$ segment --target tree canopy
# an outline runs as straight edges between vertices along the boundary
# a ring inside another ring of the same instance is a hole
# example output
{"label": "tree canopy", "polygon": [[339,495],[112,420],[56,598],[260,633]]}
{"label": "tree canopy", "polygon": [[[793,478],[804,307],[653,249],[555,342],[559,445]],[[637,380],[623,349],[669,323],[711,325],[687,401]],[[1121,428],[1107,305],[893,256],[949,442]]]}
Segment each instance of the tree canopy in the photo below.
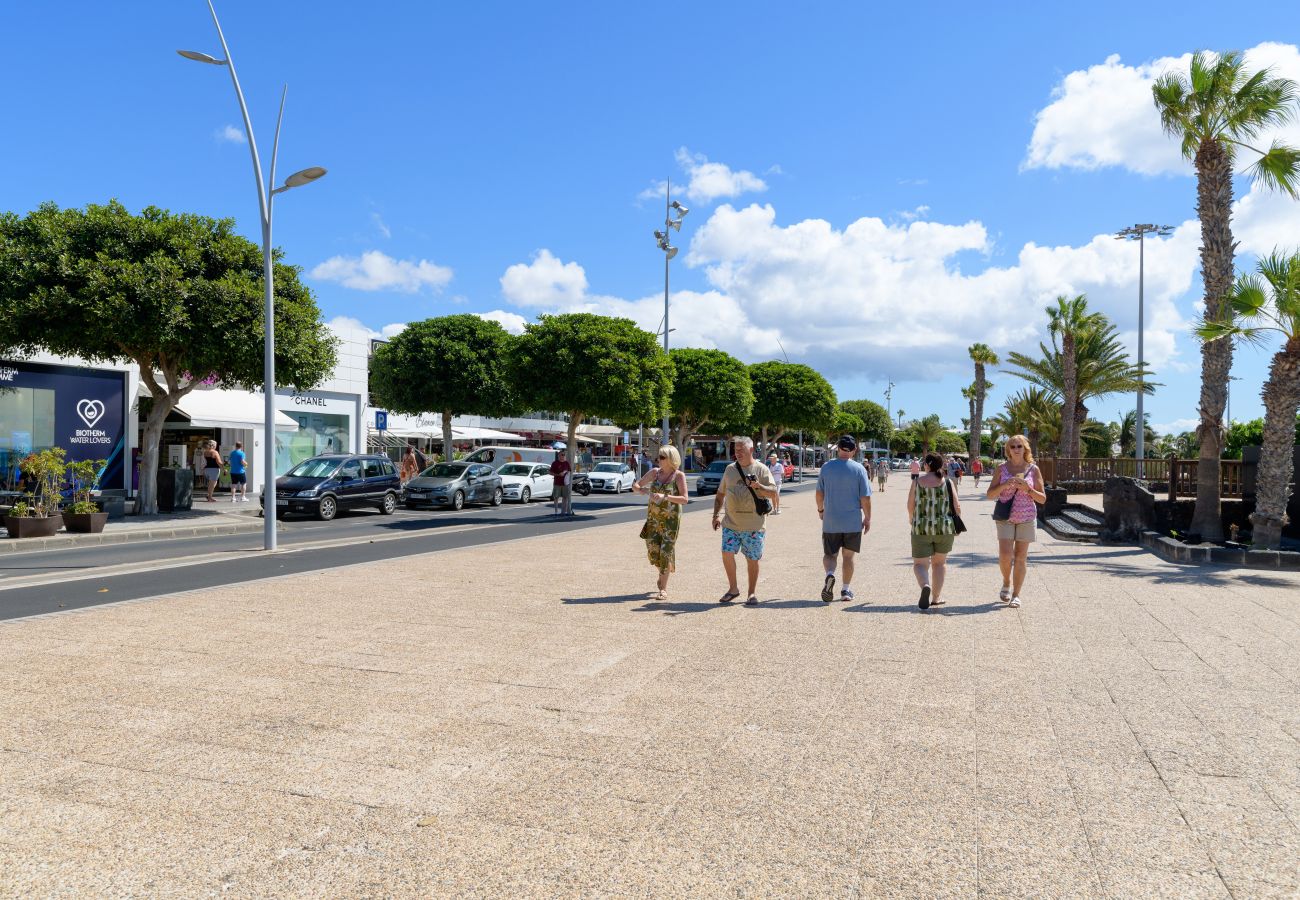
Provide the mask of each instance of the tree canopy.
{"label": "tree canopy", "polygon": [[[234,232],[234,220],[173,213],[150,206],[135,216],[118,202],[77,209],[46,204],[22,218],[11,213],[0,217],[0,351],[25,355],[39,351],[100,361],[135,361],[152,399],[144,430],[141,465],[141,511],[155,513],[158,442],[166,415],[199,383],[252,388],[263,381],[263,261],[260,247]],[[282,263],[277,250],[274,271],[276,381],[306,391],[328,377],[336,360],[336,342],[321,321],[320,312],[309,289],[299,281],[299,268]]]}
{"label": "tree canopy", "polygon": [[513,357],[517,385],[523,402],[536,408],[567,411],[569,418],[569,445],[574,445],[578,425],[587,417],[605,417],[620,421],[655,421],[669,408],[672,391],[672,362],[652,334],[639,328],[632,320],[585,313],[540,316],[539,322],[527,324],[525,334],[515,341]]}
{"label": "tree canopy", "polygon": [[862,422],[861,432],[852,432],[861,437],[885,444],[893,434],[894,428],[886,410],[880,404],[865,399],[844,401],[839,404],[839,409],[854,416]]}
{"label": "tree canopy", "polygon": [[370,363],[369,384],[374,402],[395,412],[412,415],[438,411],[442,417],[444,453],[450,459],[452,440],[452,417],[464,414],[507,415],[519,407],[509,360],[513,338],[499,323],[471,314],[458,314],[410,323],[402,332],[377,348]]}
{"label": "tree canopy", "polygon": [[728,423],[749,421],[752,413],[754,398],[748,367],[741,361],[720,349],[678,348],[670,351],[669,355],[673,365],[673,379],[671,413],[676,433],[674,443],[683,451],[693,434],[700,432],[706,424],[723,425]]}
{"label": "tree canopy", "polygon": [[806,365],[779,361],[770,361],[751,365],[749,369],[754,393],[752,424],[764,433],[763,442],[767,444],[769,431],[773,432],[770,439],[777,442],[788,431],[801,430],[815,432],[826,431],[833,426],[837,405],[834,390],[822,375]]}

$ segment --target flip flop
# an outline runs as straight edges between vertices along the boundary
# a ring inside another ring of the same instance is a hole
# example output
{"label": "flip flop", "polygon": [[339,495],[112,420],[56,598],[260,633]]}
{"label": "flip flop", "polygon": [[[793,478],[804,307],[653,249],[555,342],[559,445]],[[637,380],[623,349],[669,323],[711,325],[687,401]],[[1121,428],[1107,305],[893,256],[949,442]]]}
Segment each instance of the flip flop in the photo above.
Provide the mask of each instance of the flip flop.
{"label": "flip flop", "polygon": [[755,607],[759,605],[759,601],[755,595],[751,595],[745,602],[744,605],[748,607]]}
{"label": "flip flop", "polygon": [[740,591],[728,591],[717,601],[721,604],[729,604],[740,596]]}

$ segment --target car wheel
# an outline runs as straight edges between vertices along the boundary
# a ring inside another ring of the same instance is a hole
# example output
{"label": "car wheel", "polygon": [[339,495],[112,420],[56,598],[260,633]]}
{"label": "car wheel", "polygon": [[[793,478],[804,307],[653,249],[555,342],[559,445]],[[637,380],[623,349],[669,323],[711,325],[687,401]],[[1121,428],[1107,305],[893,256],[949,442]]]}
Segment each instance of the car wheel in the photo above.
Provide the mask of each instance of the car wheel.
{"label": "car wheel", "polygon": [[317,518],[322,521],[329,521],[335,518],[337,511],[337,501],[331,496],[327,496],[321,498],[318,505]]}
{"label": "car wheel", "polygon": [[531,493],[529,488],[526,487],[522,489],[520,497],[520,502],[525,505],[529,503],[531,498]]}
{"label": "car wheel", "polygon": [[390,515],[394,514],[398,503],[396,495],[391,492],[386,493],[380,506],[381,512],[385,515]]}
{"label": "car wheel", "polygon": [[499,487],[494,490],[491,501],[491,505],[494,507],[501,506],[503,499],[503,489]]}
{"label": "car wheel", "polygon": [[458,490],[454,493],[451,505],[454,510],[459,511],[463,509],[465,501],[465,496],[463,492]]}

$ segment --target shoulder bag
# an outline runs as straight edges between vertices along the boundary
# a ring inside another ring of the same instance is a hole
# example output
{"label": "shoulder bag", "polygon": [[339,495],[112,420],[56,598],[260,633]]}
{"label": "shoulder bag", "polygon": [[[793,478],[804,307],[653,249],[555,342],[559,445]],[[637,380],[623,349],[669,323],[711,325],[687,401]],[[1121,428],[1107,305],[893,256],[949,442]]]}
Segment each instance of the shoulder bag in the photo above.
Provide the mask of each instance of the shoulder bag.
{"label": "shoulder bag", "polygon": [[956,502],[954,489],[951,480],[945,478],[950,502],[950,513],[954,526],[954,534],[960,535],[968,530],[961,517],[956,510]]}
{"label": "shoulder bag", "polygon": [[995,506],[992,515],[993,521],[1008,521],[1011,512],[1015,497],[1015,493],[1018,493],[1018,488],[1009,499],[1003,500],[1000,499],[995,502]]}
{"label": "shoulder bag", "polygon": [[750,485],[748,479],[747,474],[737,461],[735,465],[742,483],[750,493],[754,500],[756,513],[762,516],[766,516],[771,512],[772,506],[771,502],[765,498],[759,497]]}

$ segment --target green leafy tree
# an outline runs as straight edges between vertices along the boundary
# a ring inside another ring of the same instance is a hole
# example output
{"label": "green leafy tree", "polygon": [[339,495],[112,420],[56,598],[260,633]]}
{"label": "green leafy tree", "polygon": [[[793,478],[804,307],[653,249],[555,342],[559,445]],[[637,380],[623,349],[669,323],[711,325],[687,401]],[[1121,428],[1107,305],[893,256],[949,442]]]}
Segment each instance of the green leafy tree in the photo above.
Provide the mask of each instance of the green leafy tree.
{"label": "green leafy tree", "polygon": [[[1265,151],[1250,145],[1260,133],[1291,121],[1296,114],[1297,88],[1292,80],[1273,77],[1268,68],[1249,74],[1242,52],[1231,51],[1216,55],[1199,52],[1193,54],[1187,76],[1173,71],[1156,79],[1151,90],[1165,133],[1180,142],[1181,153],[1194,164],[1197,180],[1197,210],[1201,228],[1201,267],[1204,284],[1204,321],[1213,322],[1223,318],[1223,308],[1233,291],[1235,242],[1231,225],[1234,161],[1240,149],[1257,157],[1248,172],[1261,185],[1300,198],[1300,151],[1276,141]],[[1197,493],[1191,528],[1210,541],[1223,537],[1220,507],[1220,458],[1224,444],[1222,425],[1232,359],[1231,339],[1203,342]]]}
{"label": "green leafy tree", "polygon": [[[143,514],[157,513],[156,480],[164,419],[199,383],[246,388],[260,387],[263,377],[263,261],[260,247],[234,232],[234,220],[172,213],[149,206],[137,216],[115,201],[78,210],[46,204],[22,218],[11,213],[0,217],[0,352],[24,355],[40,351],[97,361],[136,362],[150,398],[141,447],[140,508]],[[336,360],[336,342],[325,327],[312,294],[299,280],[299,268],[283,264],[278,250],[274,269],[276,374],[279,384],[307,391],[329,376]]]}
{"label": "green leafy tree", "polygon": [[922,453],[926,453],[935,447],[940,437],[945,431],[937,414],[932,414],[913,424],[913,428]]}
{"label": "green leafy tree", "polygon": [[1085,426],[1081,434],[1081,451],[1086,458],[1109,458],[1114,455],[1115,447],[1118,443],[1118,427],[1113,423],[1104,423],[1091,418],[1086,421]]}
{"label": "green leafy tree", "polygon": [[955,432],[945,430],[940,433],[935,442],[935,449],[946,455],[964,452],[967,448],[967,444],[961,435]]}
{"label": "green leafy tree", "polygon": [[[1136,429],[1137,417],[1136,410],[1129,410],[1123,414],[1119,422],[1114,424],[1118,433],[1119,452],[1122,457],[1132,458],[1136,456]],[[1143,439],[1145,444],[1152,445],[1156,442],[1156,433],[1150,425],[1150,414],[1144,412],[1144,420]]]}
{"label": "green leafy tree", "polygon": [[981,452],[984,406],[988,390],[992,388],[986,377],[986,367],[999,364],[1000,360],[997,354],[984,343],[975,343],[968,348],[968,353],[974,365],[975,378],[971,388],[970,406],[971,412],[969,426],[969,441],[968,452],[971,459],[978,458]]}
{"label": "green leafy tree", "polygon": [[850,432],[861,438],[887,444],[892,436],[894,428],[884,407],[874,401],[862,399],[842,401],[839,405],[840,410],[855,416],[863,424],[860,431]]}
{"label": "green leafy tree", "polygon": [[459,314],[410,323],[402,332],[377,348],[369,366],[369,387],[374,402],[395,412],[411,415],[439,411],[442,421],[444,460],[453,459],[452,417],[467,414],[494,416],[506,415],[518,409],[509,357],[514,338],[497,323],[470,314]]}
{"label": "green leafy tree", "polygon": [[1052,440],[1058,440],[1061,428],[1061,407],[1057,401],[1057,395],[1043,388],[1031,387],[1017,392],[1005,400],[1004,419],[999,423],[1002,434],[1025,434],[1029,440],[1032,453],[1037,457],[1040,453],[1040,444],[1045,434]]}
{"label": "green leafy tree", "polygon": [[672,388],[672,362],[652,334],[637,327],[632,320],[586,313],[542,315],[537,323],[530,323],[514,345],[515,382],[524,403],[534,408],[566,411],[568,418],[568,447],[575,447],[577,427],[588,417],[604,417],[625,422],[657,420],[670,408]]}
{"label": "green leafy tree", "polygon": [[770,442],[777,443],[789,431],[825,432],[833,426],[837,405],[834,390],[824,377],[807,365],[778,361],[769,361],[749,366],[754,395],[752,425],[760,431],[762,452],[766,453]]}
{"label": "green leafy tree", "polygon": [[1300,405],[1300,252],[1288,255],[1276,252],[1258,261],[1255,273],[1245,274],[1238,279],[1227,304],[1222,304],[1218,318],[1203,320],[1197,332],[1206,343],[1227,343],[1234,337],[1262,347],[1271,336],[1281,335],[1282,345],[1274,355],[1262,393],[1265,410],[1262,447],[1257,480],[1257,504],[1251,518],[1254,545],[1276,550],[1280,545],[1282,528],[1288,523],[1287,512],[1293,468],[1294,425]]}
{"label": "green leafy tree", "polygon": [[669,353],[673,364],[672,415],[670,422],[675,433],[674,443],[683,454],[693,436],[709,424],[724,426],[728,423],[747,422],[752,415],[754,398],[748,367],[741,361],[720,349],[678,348]]}
{"label": "green leafy tree", "polygon": [[866,426],[862,419],[852,413],[844,410],[842,406],[836,411],[831,430],[823,437],[830,438],[845,434],[852,435],[857,438],[862,439],[866,430]]}

